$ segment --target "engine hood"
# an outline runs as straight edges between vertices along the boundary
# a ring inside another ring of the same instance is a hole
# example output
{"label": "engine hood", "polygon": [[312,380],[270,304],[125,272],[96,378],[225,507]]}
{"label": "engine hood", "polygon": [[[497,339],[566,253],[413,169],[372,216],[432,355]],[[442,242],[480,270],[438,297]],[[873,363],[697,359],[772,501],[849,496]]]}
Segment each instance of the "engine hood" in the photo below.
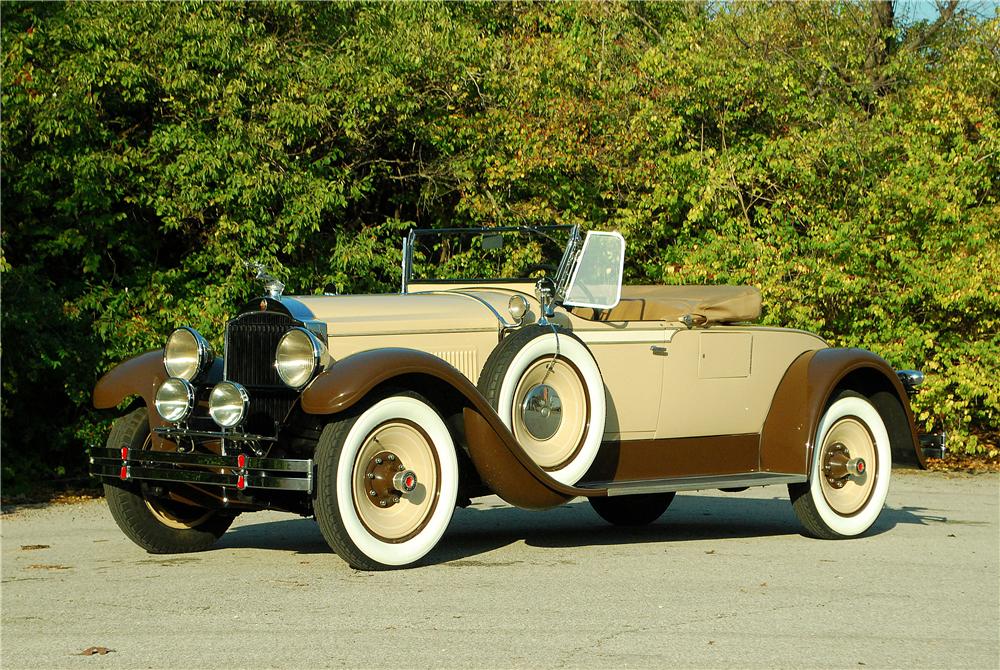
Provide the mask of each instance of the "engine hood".
{"label": "engine hood", "polygon": [[[491,307],[494,301],[464,293],[439,292],[441,293],[328,296],[285,296],[281,301],[296,317],[304,321],[313,320],[327,323],[329,337],[367,335],[499,330],[501,323]],[[496,296],[497,302],[501,297],[505,306],[507,297]]]}

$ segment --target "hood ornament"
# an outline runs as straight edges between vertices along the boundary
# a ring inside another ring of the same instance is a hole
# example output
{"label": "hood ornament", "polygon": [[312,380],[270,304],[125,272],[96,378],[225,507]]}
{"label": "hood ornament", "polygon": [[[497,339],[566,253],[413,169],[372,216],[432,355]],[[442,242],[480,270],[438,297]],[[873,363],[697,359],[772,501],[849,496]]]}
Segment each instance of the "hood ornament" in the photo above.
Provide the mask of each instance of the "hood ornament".
{"label": "hood ornament", "polygon": [[260,280],[264,283],[264,287],[268,297],[276,300],[280,300],[285,286],[282,282],[270,273],[262,263],[255,261],[245,261],[244,264],[247,268],[256,271],[255,279]]}

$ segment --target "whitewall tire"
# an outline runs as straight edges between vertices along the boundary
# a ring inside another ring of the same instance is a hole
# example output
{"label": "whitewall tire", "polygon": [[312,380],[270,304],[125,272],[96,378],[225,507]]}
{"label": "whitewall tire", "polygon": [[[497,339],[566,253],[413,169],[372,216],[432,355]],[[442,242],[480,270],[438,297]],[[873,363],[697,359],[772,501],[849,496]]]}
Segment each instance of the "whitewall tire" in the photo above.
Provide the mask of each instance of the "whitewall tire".
{"label": "whitewall tire", "polygon": [[365,570],[376,570],[409,565],[419,560],[434,548],[448,527],[456,504],[459,476],[454,444],[447,426],[433,407],[418,394],[403,393],[378,400],[352,417],[332,422],[322,432],[316,451],[317,477],[314,507],[321,531],[332,548],[353,567]]}
{"label": "whitewall tire", "polygon": [[592,465],[602,443],[606,414],[606,400],[603,380],[596,362],[585,344],[567,331],[549,326],[532,325],[524,328],[503,340],[487,361],[479,380],[479,388],[528,455],[555,480],[570,485],[579,481]]}
{"label": "whitewall tire", "polygon": [[838,395],[830,404],[820,420],[815,438],[809,482],[788,486],[796,514],[809,534],[826,539],[854,537],[866,532],[876,521],[883,508],[888,493],[891,473],[891,450],[889,436],[883,419],[874,406],[864,396],[848,391]]}

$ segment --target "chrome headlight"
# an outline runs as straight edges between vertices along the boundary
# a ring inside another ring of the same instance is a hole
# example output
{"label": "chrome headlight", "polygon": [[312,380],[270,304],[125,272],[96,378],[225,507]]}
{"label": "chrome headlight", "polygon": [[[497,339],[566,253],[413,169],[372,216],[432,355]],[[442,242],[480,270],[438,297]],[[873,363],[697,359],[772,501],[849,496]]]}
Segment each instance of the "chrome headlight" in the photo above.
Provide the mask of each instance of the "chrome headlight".
{"label": "chrome headlight", "polygon": [[212,418],[220,427],[231,428],[240,424],[246,416],[249,405],[249,395],[242,385],[229,381],[224,381],[216,385],[211,392],[209,400],[209,412]]}
{"label": "chrome headlight", "polygon": [[297,327],[290,330],[282,337],[277,346],[274,366],[281,380],[290,387],[297,389],[306,385],[320,369],[324,367],[330,359],[325,344],[311,332],[305,328]]}
{"label": "chrome headlight", "polygon": [[183,327],[175,330],[169,337],[165,346],[163,357],[165,370],[172,377],[177,377],[190,381],[207,368],[214,361],[214,354],[208,342],[195,330],[189,327]]}
{"label": "chrome headlight", "polygon": [[173,377],[163,382],[155,394],[154,404],[157,412],[166,422],[179,423],[188,418],[194,406],[195,394],[193,386],[185,379],[177,377]]}

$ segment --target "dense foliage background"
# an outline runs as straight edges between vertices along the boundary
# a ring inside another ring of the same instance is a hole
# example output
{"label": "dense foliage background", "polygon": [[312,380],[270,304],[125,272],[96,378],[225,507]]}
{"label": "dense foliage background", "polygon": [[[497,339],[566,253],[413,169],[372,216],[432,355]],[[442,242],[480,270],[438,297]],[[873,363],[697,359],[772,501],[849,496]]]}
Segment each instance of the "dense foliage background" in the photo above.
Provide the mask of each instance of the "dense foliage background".
{"label": "dense foliage background", "polygon": [[766,322],[817,330],[834,345],[869,347],[898,367],[920,368],[931,374],[915,408],[923,425],[950,429],[954,447],[975,451],[1000,418],[1000,268],[998,107],[1000,20],[970,17],[950,3],[935,21],[901,22],[888,3],[554,4],[24,3],[2,4],[2,459],[4,487],[76,476],[84,470],[83,446],[102,441],[107,418],[88,408],[92,385],[115,361],[160,345],[173,326],[189,323],[217,341],[235,306],[259,290],[240,263],[255,258],[275,267],[293,292],[374,291],[397,287],[400,239],[409,226],[571,223],[622,231],[629,243],[628,277],[635,282],[747,282],[763,289]]}

